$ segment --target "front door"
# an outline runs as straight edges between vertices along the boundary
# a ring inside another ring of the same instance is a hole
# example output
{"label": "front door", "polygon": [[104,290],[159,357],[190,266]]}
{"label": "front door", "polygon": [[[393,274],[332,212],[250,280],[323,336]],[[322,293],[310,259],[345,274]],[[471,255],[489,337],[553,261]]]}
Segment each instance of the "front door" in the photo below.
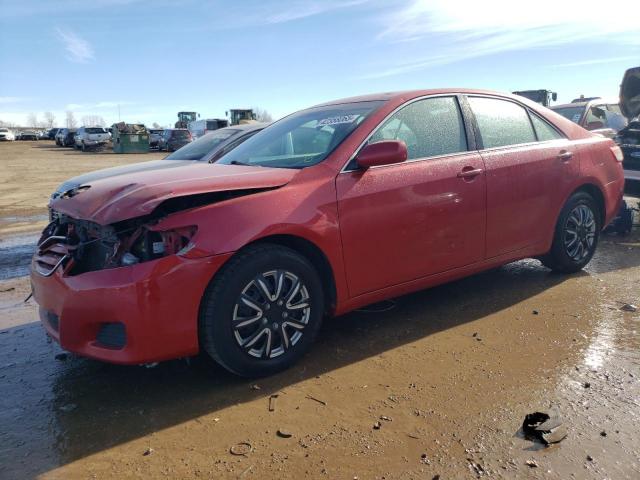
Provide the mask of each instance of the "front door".
{"label": "front door", "polygon": [[456,97],[431,97],[410,103],[388,118],[370,138],[369,142],[393,139],[403,140],[408,146],[408,162],[361,170],[352,165],[353,170],[339,174],[336,180],[341,237],[350,295],[355,296],[480,261],[485,257],[485,178],[483,161],[478,152],[468,152],[464,126]]}

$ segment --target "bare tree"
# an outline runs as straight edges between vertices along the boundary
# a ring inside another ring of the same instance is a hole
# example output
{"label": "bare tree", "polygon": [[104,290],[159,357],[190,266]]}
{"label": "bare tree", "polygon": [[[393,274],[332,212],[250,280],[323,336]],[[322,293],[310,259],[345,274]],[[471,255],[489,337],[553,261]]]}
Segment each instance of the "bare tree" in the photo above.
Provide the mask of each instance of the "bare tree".
{"label": "bare tree", "polygon": [[82,125],[88,127],[105,126],[106,124],[105,120],[101,116],[97,115],[87,115],[82,117],[81,122],[82,120]]}
{"label": "bare tree", "polygon": [[66,111],[66,127],[69,128],[74,128],[78,125],[77,124],[74,114],[72,111]]}
{"label": "bare tree", "polygon": [[35,128],[39,127],[38,126],[38,122],[37,115],[33,113],[30,113],[27,117],[27,126]]}
{"label": "bare tree", "polygon": [[253,110],[257,121],[262,122],[269,123],[273,121],[273,118],[271,114],[265,109],[263,109],[259,107],[254,107]]}
{"label": "bare tree", "polygon": [[55,115],[51,112],[50,111],[46,111],[45,113],[44,111],[44,127],[50,129],[54,126],[56,119]]}
{"label": "bare tree", "polygon": [[161,125],[156,122],[155,122],[152,124],[152,128],[155,129],[160,129],[162,128]]}

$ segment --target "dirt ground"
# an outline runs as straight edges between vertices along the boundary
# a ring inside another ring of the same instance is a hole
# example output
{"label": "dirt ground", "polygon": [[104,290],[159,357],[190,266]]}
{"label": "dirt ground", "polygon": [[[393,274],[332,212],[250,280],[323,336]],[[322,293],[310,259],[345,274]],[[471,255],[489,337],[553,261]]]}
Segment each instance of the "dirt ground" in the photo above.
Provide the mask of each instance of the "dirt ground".
{"label": "dirt ground", "polygon": [[[583,273],[567,276],[553,274],[533,260],[517,262],[498,269],[326,321],[312,352],[290,370],[262,380],[238,379],[201,360],[164,362],[152,368],[113,366],[64,354],[55,343],[47,343],[33,301],[23,302],[30,290],[27,276],[0,281],[0,479],[42,478],[47,479],[198,478],[261,479],[281,478],[374,479],[532,478],[539,479],[640,479],[640,312],[624,311],[624,304],[640,304],[640,232],[637,228],[629,237],[603,236],[595,258]],[[526,413],[554,408],[560,413],[569,434],[561,443],[548,447],[524,438],[520,427]]]}
{"label": "dirt ground", "polygon": [[16,141],[14,142],[0,142],[0,238],[13,234],[31,232],[42,228],[46,225],[47,213],[46,207],[51,194],[60,183],[71,177],[97,169],[162,158],[166,156],[166,152],[151,152],[147,154],[113,154],[110,149],[102,152],[83,152],[68,148],[57,147],[53,141]]}

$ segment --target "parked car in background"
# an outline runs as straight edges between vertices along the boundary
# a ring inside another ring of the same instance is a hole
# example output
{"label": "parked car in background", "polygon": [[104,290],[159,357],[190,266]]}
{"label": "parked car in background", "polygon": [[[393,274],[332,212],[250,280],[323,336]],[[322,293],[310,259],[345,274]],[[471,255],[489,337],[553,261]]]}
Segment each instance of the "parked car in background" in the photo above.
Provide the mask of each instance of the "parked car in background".
{"label": "parked car in background", "polygon": [[164,129],[150,129],[149,131],[148,129],[149,135],[149,147],[152,148],[157,148],[158,146],[159,139],[162,135],[164,131]]}
{"label": "parked car in background", "polygon": [[48,131],[44,130],[41,130],[37,132],[38,141],[39,140],[47,140],[48,138]]}
{"label": "parked car in background", "polygon": [[13,141],[15,140],[15,136],[13,132],[7,128],[2,127],[1,129],[0,127],[0,141]]}
{"label": "parked car in background", "polygon": [[47,133],[47,135],[48,139],[53,140],[55,140],[56,135],[60,129],[58,128],[51,128]]}
{"label": "parked car in background", "polygon": [[59,128],[54,137],[54,138],[56,145],[61,146],[62,146],[62,142],[68,130],[67,128],[61,128],[60,130]]}
{"label": "parked car in background", "polygon": [[584,128],[595,133],[611,138],[615,136],[617,132],[627,125],[627,121],[623,115],[617,100],[611,100],[607,101],[601,98],[597,98],[586,101],[575,100],[569,104],[555,105],[549,108],[554,111]]}
{"label": "parked car in background", "polygon": [[559,115],[524,98],[485,91],[442,89],[370,95],[326,103],[291,114],[249,138],[214,163],[179,161],[171,168],[131,173],[88,182],[50,201],[54,221],[45,228],[32,262],[31,280],[43,327],[63,348],[84,356],[115,363],[138,364],[205,353],[233,373],[246,376],[270,374],[292,365],[310,348],[326,315],[340,315],[365,305],[470,275],[527,257],[536,257],[554,271],[569,273],[581,270],[595,254],[601,229],[618,211],[623,193],[622,153],[612,140],[591,133]]}
{"label": "parked car in background", "polygon": [[620,145],[624,155],[623,166],[625,179],[631,188],[636,188],[640,186],[640,67],[636,67],[627,70],[623,77],[620,90],[620,105],[623,113],[630,121],[627,127],[619,131],[615,141]]}
{"label": "parked car in background", "polygon": [[104,127],[81,127],[76,132],[74,140],[74,147],[83,151],[90,149],[97,148],[106,144],[111,139],[111,135],[109,133]]}
{"label": "parked car in background", "polygon": [[171,169],[191,165],[196,166],[198,162],[213,163],[267,126],[267,124],[255,122],[251,124],[236,126],[218,130],[196,140],[160,160],[148,161],[98,170],[71,178],[61,184],[51,196],[52,200],[66,193],[97,180],[153,170]]}
{"label": "parked car in background", "polygon": [[169,152],[174,151],[189,143],[193,140],[191,133],[186,129],[165,129],[158,140],[158,148],[160,151],[165,150]]}
{"label": "parked car in background", "polygon": [[71,147],[75,145],[75,137],[76,129],[62,128],[56,135],[56,144],[62,147]]}
{"label": "parked car in background", "polygon": [[37,141],[38,139],[38,134],[34,131],[24,131],[20,133],[20,140],[28,140]]}

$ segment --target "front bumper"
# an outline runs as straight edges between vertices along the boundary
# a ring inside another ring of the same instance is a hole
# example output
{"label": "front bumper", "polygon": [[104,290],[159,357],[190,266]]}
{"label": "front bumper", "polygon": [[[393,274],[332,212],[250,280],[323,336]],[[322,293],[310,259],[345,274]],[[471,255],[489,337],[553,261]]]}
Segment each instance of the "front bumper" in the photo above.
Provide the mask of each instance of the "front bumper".
{"label": "front bumper", "polygon": [[131,266],[90,272],[74,276],[66,276],[60,267],[53,275],[46,277],[36,272],[32,263],[31,279],[34,298],[39,305],[41,321],[48,334],[66,350],[82,356],[117,364],[137,364],[195,355],[198,351],[198,315],[201,299],[210,280],[231,254],[189,259],[174,255]]}

